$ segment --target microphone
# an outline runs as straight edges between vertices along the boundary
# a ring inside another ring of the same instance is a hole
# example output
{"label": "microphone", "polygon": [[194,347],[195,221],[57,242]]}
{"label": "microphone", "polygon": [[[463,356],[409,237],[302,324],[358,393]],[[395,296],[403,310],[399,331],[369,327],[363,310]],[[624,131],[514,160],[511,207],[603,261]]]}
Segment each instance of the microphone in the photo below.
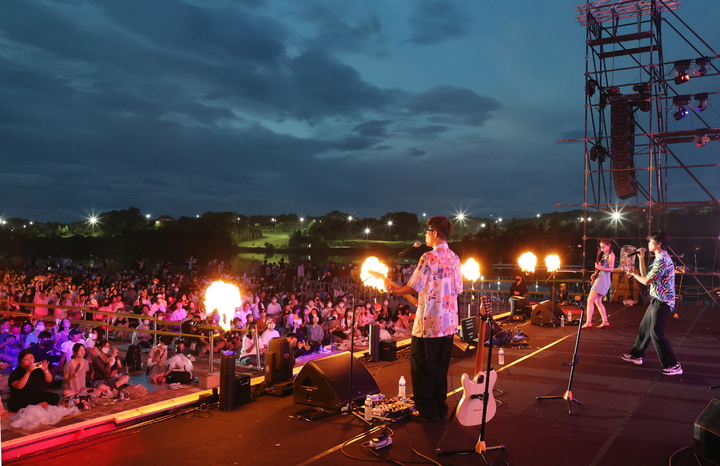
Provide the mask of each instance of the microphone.
{"label": "microphone", "polygon": [[419,241],[417,241],[396,256],[399,257],[400,257],[404,255],[414,248],[420,247],[423,244]]}
{"label": "microphone", "polygon": [[639,248],[635,251],[626,255],[629,257],[633,257],[641,253],[646,251],[645,248]]}

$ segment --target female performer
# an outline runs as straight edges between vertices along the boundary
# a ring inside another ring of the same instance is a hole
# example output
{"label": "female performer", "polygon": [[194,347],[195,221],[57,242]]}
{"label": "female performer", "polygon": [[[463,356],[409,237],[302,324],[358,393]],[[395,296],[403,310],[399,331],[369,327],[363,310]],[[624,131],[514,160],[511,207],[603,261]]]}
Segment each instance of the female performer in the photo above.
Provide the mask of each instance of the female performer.
{"label": "female performer", "polygon": [[598,328],[610,329],[610,325],[608,321],[606,309],[603,303],[603,299],[610,287],[612,273],[614,269],[615,256],[612,251],[611,240],[607,238],[602,238],[599,244],[598,259],[595,266],[594,280],[587,300],[586,321],[582,328],[592,328],[592,319],[594,312],[594,306],[597,306],[599,312],[602,318],[602,323],[596,327]]}

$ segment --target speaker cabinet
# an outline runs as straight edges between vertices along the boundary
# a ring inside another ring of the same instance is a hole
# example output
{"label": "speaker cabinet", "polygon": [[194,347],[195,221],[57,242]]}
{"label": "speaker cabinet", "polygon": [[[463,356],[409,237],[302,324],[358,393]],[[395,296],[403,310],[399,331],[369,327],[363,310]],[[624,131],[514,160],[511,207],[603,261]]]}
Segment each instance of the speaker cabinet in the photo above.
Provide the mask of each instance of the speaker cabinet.
{"label": "speaker cabinet", "polygon": [[397,342],[393,340],[382,340],[378,343],[380,344],[379,356],[380,360],[385,361],[395,361],[397,358]]}
{"label": "speaker cabinet", "polygon": [[291,380],[295,362],[290,345],[289,340],[283,336],[277,338],[273,338],[269,341],[268,348],[265,358],[265,381],[266,385],[274,385]]}
{"label": "speaker cabinet", "polygon": [[239,374],[235,376],[234,392],[234,405],[239,406],[247,403],[251,401],[251,376],[248,374]]}
{"label": "speaker cabinet", "polygon": [[[305,364],[296,377],[294,383],[294,399],[296,403],[336,410],[349,403],[349,396],[354,401],[363,399],[369,394],[375,394],[380,392],[378,384],[362,363],[348,352],[345,352],[323,358],[309,361]],[[352,391],[349,384],[350,369],[352,363]]]}
{"label": "speaker cabinet", "polygon": [[551,300],[546,300],[537,304],[532,311],[531,323],[534,325],[544,325],[554,323],[559,323],[560,319],[560,316],[564,314],[557,304],[553,313]]}
{"label": "speaker cabinet", "polygon": [[716,465],[720,465],[720,398],[713,398],[702,413],[695,422],[694,427],[694,449],[698,457],[705,459]]}

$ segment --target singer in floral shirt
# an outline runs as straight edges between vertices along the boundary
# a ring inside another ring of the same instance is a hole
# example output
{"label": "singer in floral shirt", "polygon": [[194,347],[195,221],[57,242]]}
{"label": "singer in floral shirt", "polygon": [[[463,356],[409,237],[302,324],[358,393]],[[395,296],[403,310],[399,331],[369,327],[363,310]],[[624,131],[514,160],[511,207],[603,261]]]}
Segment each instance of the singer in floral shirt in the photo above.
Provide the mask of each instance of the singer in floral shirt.
{"label": "singer in floral shirt", "polygon": [[407,285],[392,289],[393,284],[388,283],[388,292],[399,294],[418,294],[418,304],[412,332],[410,359],[413,393],[416,411],[415,420],[432,422],[447,419],[448,407],[445,400],[447,392],[447,377],[453,344],[453,335],[457,332],[458,322],[458,296],[462,291],[462,280],[459,257],[447,246],[447,239],[452,231],[452,223],[445,217],[436,216],[429,219],[426,234],[426,245],[433,248],[422,256]]}

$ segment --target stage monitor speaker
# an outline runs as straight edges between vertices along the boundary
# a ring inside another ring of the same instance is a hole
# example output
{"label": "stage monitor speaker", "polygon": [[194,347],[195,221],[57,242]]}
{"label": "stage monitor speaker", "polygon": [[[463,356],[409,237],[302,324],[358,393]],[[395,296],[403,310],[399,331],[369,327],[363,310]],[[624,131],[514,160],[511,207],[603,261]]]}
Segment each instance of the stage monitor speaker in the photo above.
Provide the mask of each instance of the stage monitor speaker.
{"label": "stage monitor speaker", "polygon": [[694,447],[696,455],[701,458],[705,459],[715,465],[720,465],[720,398],[713,398],[702,413],[695,422],[694,427]]}
{"label": "stage monitor speaker", "polygon": [[266,385],[274,385],[291,380],[295,362],[291,347],[288,339],[284,337],[279,337],[270,339],[267,352],[265,358],[265,381]]}
{"label": "stage monitor speaker", "polygon": [[560,317],[563,313],[561,309],[556,305],[553,313],[551,300],[546,300],[537,304],[532,310],[531,324],[536,325],[543,325],[553,323],[559,323]]}
{"label": "stage monitor speaker", "polygon": [[[379,393],[380,389],[374,378],[361,362],[348,352],[337,354],[307,362],[297,375],[294,382],[294,402],[329,409],[340,409],[349,402],[348,397],[350,394],[353,401],[364,399],[367,395]],[[352,364],[352,390],[349,390],[350,365]]]}
{"label": "stage monitor speaker", "polygon": [[453,346],[451,354],[451,358],[465,358],[468,354],[469,349],[470,345],[464,341],[456,334],[453,338]]}

